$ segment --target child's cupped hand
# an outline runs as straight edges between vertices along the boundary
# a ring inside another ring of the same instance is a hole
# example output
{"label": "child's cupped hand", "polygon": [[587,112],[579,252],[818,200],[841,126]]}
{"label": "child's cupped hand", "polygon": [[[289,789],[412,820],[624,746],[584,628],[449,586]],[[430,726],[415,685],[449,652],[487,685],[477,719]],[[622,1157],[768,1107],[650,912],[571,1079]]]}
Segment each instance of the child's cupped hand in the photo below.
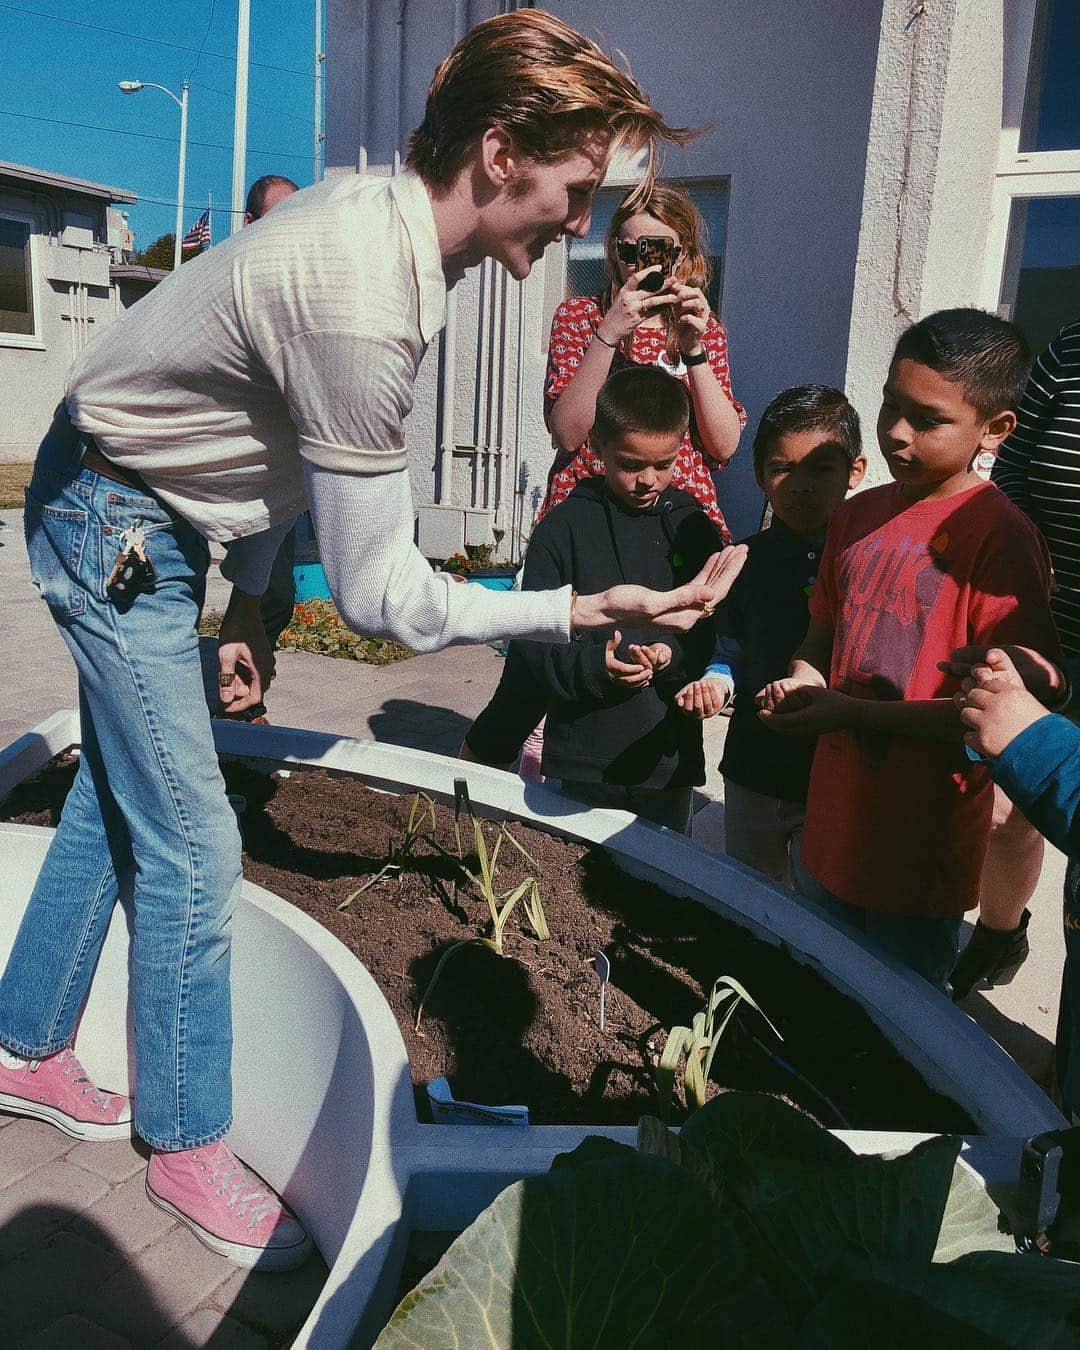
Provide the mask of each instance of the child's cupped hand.
{"label": "child's cupped hand", "polygon": [[990,648],[981,663],[972,666],[954,700],[960,711],[960,719],[965,728],[963,740],[981,755],[990,758],[997,758],[1018,735],[1047,714],[1047,710],[1026,688],[1023,678],[1008,654],[1002,649]]}
{"label": "child's cupped hand", "polygon": [[672,649],[662,641],[649,644],[630,644],[629,651],[632,658],[640,664],[648,664],[654,672],[664,669],[672,661]]}
{"label": "child's cupped hand", "polygon": [[674,702],[684,714],[702,720],[706,720],[720,713],[730,700],[730,687],[713,678],[704,678],[687,683],[675,696]]}
{"label": "child's cupped hand", "polygon": [[644,687],[651,682],[654,672],[667,666],[672,658],[671,648],[660,642],[649,644],[632,644],[629,649],[631,661],[622,661],[616,653],[622,639],[621,632],[616,631],[605,646],[605,666],[612,681],[626,688],[635,689]]}
{"label": "child's cupped hand", "polygon": [[[799,692],[811,686],[806,681],[795,677],[788,676],[781,679],[772,681],[755,695],[755,703],[759,711],[763,711],[771,714],[783,711],[791,711],[797,706],[801,707],[803,700],[799,696]],[[788,700],[792,701],[786,710],[783,706]]]}
{"label": "child's cupped hand", "polygon": [[1034,649],[1016,645],[1009,645],[1001,647],[969,646],[958,648],[951,652],[948,660],[936,663],[939,670],[961,680],[970,677],[975,669],[987,665],[989,653],[993,651],[1004,655],[1029,692],[1051,708],[1061,700],[1066,688],[1066,677],[1060,666]]}
{"label": "child's cupped hand", "polygon": [[816,736],[839,729],[844,725],[844,712],[849,701],[848,697],[838,691],[825,688],[815,683],[800,683],[772,707],[759,706],[758,717],[774,732],[790,737]]}

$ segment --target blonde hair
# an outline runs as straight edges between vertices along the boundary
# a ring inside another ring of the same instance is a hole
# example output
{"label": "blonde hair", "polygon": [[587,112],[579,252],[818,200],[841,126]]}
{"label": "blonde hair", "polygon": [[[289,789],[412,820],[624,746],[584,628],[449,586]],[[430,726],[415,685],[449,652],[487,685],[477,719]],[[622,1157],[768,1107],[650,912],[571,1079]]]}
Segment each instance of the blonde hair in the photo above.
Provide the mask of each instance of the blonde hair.
{"label": "blonde hair", "polygon": [[696,133],[690,129],[669,127],[628,72],[620,69],[599,47],[549,12],[527,9],[496,16],[474,27],[439,66],[429,88],[423,124],[410,135],[406,162],[430,187],[448,188],[463,167],[474,144],[492,126],[510,135],[524,156],[544,163],[557,160],[593,131],[611,136],[612,147],[646,148],[648,155],[642,189],[649,190],[656,172],[656,139],[682,145]]}
{"label": "blonde hair", "polygon": [[[626,221],[638,214],[649,214],[679,235],[680,251],[673,272],[674,278],[682,284],[706,290],[712,277],[707,229],[700,211],[686,194],[668,182],[654,182],[645,192],[639,183],[626,194],[614,212],[605,238],[605,262],[610,280],[607,290],[600,298],[600,313],[606,313],[620,289],[617,248],[619,234]],[[664,324],[667,354],[673,365],[678,361],[678,342],[675,320],[669,307],[661,311]]]}

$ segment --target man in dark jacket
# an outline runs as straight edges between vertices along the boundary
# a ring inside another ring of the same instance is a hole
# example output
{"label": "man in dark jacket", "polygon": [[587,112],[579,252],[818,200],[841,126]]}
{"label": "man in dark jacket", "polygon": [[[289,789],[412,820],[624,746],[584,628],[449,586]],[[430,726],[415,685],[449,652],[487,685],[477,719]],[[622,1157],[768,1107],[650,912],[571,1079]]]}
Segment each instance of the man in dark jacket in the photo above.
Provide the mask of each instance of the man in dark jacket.
{"label": "man in dark jacket", "polygon": [[[675,692],[702,674],[712,652],[713,627],[706,620],[685,634],[658,636],[652,629],[598,629],[561,650],[552,643],[512,642],[500,693],[472,727],[466,741],[474,756],[492,763],[492,747],[504,738],[512,746],[547,711],[542,768],[546,777],[561,779],[563,791],[590,804],[616,806],[685,832],[694,788],[705,778],[701,724],[685,717],[673,703]],[[540,590],[563,584],[588,591],[622,581],[664,589],[690,578],[718,547],[719,534],[691,496],[668,485],[688,420],[688,402],[681,383],[657,367],[633,367],[610,376],[598,396],[591,442],[604,460],[605,476],[585,481],[534,529],[524,566],[523,590]]]}

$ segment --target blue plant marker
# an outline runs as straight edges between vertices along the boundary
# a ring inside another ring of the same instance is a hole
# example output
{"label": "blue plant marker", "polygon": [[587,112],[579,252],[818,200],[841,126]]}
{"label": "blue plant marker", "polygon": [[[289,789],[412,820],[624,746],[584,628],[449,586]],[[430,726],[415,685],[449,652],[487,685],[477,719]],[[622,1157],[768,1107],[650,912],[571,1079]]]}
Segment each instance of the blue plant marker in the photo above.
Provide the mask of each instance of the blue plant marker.
{"label": "blue plant marker", "polygon": [[602,951],[597,950],[594,960],[596,973],[600,983],[599,1027],[602,1032],[605,1028],[605,1006],[606,986],[610,977],[610,964],[607,957]]}
{"label": "blue plant marker", "polygon": [[529,1123],[529,1107],[516,1105],[494,1106],[455,1100],[446,1077],[439,1077],[428,1084],[428,1096],[434,1123],[526,1127]]}

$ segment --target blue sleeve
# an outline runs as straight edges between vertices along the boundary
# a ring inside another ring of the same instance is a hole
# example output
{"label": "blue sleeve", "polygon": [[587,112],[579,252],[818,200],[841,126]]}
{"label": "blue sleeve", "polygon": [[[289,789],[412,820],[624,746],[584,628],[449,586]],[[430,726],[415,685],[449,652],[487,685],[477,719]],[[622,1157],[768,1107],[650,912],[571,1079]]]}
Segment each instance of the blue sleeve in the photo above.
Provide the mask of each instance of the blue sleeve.
{"label": "blue sleeve", "polygon": [[743,651],[740,643],[735,638],[720,636],[717,640],[713,655],[705,672],[703,678],[717,677],[730,679],[733,685],[738,684],[741,678],[743,663]]}
{"label": "blue sleeve", "polygon": [[1054,844],[1072,858],[1080,857],[1080,728],[1063,717],[1047,714],[1013,739],[1000,756],[988,764],[994,779],[1034,825]]}

